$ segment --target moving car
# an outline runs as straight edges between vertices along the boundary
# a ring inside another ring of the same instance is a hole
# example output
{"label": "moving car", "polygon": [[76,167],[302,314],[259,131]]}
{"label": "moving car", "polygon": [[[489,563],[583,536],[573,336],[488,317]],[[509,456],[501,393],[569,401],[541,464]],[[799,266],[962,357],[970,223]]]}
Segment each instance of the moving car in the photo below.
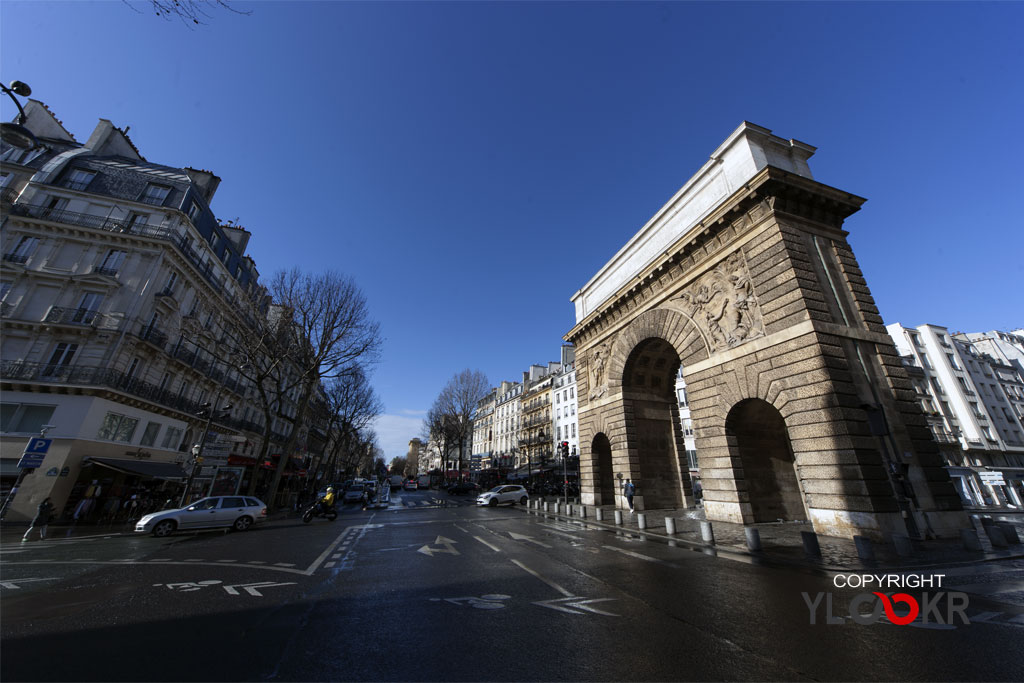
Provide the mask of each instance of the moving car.
{"label": "moving car", "polygon": [[238,531],[244,531],[254,524],[264,522],[267,517],[267,507],[265,503],[255,498],[244,496],[220,496],[200,499],[184,508],[165,510],[143,516],[136,524],[135,532],[150,533],[159,538],[163,538],[178,530],[230,527]]}
{"label": "moving car", "polygon": [[513,504],[518,503],[526,505],[529,499],[529,495],[524,487],[520,485],[500,485],[478,496],[476,504],[479,506],[483,505],[494,506],[505,503]]}
{"label": "moving car", "polygon": [[407,480],[404,485],[404,490],[418,490],[418,482],[415,480]]}

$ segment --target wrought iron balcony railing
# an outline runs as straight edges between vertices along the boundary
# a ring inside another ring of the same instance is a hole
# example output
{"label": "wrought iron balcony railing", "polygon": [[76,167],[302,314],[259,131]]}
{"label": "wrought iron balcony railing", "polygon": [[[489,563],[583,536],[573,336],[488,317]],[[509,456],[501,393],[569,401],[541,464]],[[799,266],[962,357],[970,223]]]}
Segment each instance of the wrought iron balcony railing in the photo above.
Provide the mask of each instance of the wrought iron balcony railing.
{"label": "wrought iron balcony railing", "polygon": [[26,263],[29,257],[29,254],[22,254],[11,252],[13,253],[3,254],[3,260],[14,263],[22,264]]}
{"label": "wrought iron balcony railing", "polygon": [[[193,415],[203,410],[201,404],[155,385],[130,377],[122,372],[108,368],[11,361],[3,361],[0,365],[0,380],[88,386],[117,390],[141,399]],[[227,416],[213,421],[240,431],[262,433],[262,428],[254,423]],[[283,442],[284,438],[280,435],[274,435]]]}

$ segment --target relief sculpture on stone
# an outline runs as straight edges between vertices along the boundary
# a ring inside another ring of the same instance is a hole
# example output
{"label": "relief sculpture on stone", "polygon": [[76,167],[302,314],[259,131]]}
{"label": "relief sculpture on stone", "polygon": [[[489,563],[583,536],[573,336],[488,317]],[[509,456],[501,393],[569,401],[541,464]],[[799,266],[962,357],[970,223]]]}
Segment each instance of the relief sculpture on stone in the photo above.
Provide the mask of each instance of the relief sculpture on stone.
{"label": "relief sculpture on stone", "polygon": [[753,286],[746,263],[740,252],[735,252],[687,289],[676,301],[681,304],[681,309],[699,328],[714,352],[735,347],[751,339],[765,335],[760,309],[754,296]]}
{"label": "relief sculpture on stone", "polygon": [[608,388],[606,377],[606,369],[608,352],[609,346],[607,342],[596,347],[592,352],[593,355],[590,364],[589,374],[591,391],[588,398],[594,399],[599,398],[605,394]]}

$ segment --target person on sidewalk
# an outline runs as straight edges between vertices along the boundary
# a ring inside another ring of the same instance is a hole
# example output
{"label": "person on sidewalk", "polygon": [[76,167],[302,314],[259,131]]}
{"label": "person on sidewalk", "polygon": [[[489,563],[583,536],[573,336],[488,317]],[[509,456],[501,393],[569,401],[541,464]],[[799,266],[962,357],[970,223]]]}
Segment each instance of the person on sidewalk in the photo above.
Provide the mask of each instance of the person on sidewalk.
{"label": "person on sidewalk", "polygon": [[54,508],[48,496],[38,505],[37,513],[28,529],[22,539],[22,542],[27,542],[33,530],[38,527],[39,531],[40,540],[45,540],[46,532],[49,521]]}
{"label": "person on sidewalk", "polygon": [[623,488],[623,492],[628,504],[631,513],[634,513],[634,505],[633,500],[635,493],[635,487],[631,480],[627,478]]}

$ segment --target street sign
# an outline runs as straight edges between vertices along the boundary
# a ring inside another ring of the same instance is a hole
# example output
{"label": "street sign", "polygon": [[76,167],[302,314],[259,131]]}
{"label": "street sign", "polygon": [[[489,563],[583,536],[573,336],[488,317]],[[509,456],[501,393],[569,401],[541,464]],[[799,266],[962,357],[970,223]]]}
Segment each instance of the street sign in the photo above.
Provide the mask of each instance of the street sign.
{"label": "street sign", "polygon": [[45,453],[37,453],[39,454],[25,452],[16,467],[23,469],[33,469],[41,467],[43,461],[45,457]]}
{"label": "street sign", "polygon": [[43,455],[47,453],[53,439],[49,439],[38,437],[33,437],[29,442],[24,452],[26,454],[39,454]]}

